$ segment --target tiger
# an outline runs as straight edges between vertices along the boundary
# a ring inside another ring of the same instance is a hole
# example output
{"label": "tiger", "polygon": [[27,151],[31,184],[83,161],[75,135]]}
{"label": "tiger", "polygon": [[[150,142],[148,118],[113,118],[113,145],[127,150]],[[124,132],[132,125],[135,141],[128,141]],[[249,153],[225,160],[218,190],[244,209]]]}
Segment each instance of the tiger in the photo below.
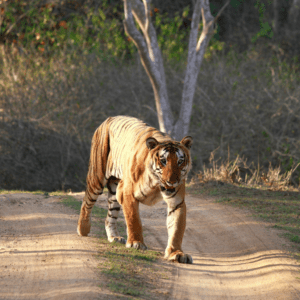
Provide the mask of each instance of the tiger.
{"label": "tiger", "polygon": [[[126,244],[127,248],[146,250],[147,248],[144,242],[142,225],[139,213],[139,203],[152,206],[163,199],[167,205],[167,222],[168,240],[164,258],[169,261],[192,264],[193,260],[191,255],[185,254],[182,249],[182,242],[186,226],[185,182],[191,167],[191,158],[190,151],[193,141],[192,136],[186,136],[179,142],[172,139],[169,134],[160,131],[148,125],[139,119],[127,116],[115,116],[107,119],[97,128],[93,136],[85,192],[81,207],[77,230],[78,235],[87,236],[90,231],[91,223],[91,211],[99,195],[101,195],[106,185],[108,190],[108,211],[105,223],[105,227],[108,241]],[[118,234],[117,225],[117,219],[122,205],[127,229],[127,240]]]}

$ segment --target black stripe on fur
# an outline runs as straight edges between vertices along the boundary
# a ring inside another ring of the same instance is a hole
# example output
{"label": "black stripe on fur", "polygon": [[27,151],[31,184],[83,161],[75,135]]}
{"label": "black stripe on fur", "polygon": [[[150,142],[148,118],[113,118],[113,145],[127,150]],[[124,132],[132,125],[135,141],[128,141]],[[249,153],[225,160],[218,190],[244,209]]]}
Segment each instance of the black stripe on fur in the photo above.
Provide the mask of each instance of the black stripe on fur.
{"label": "black stripe on fur", "polygon": [[118,218],[111,215],[108,211],[108,215],[106,216],[116,219]]}
{"label": "black stripe on fur", "polygon": [[114,211],[112,210],[120,211],[120,207],[115,207],[113,208],[109,208],[109,211]]}
{"label": "black stripe on fur", "polygon": [[168,216],[170,216],[170,214],[171,214],[175,211],[182,205],[184,201],[181,202],[181,203],[176,206],[173,210],[168,213]]}

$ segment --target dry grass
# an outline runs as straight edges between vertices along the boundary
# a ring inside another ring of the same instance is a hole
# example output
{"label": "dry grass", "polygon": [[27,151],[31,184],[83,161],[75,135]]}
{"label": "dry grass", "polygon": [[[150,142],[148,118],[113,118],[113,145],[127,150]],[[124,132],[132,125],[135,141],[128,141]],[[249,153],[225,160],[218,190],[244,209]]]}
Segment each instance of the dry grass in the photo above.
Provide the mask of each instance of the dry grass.
{"label": "dry grass", "polygon": [[262,171],[254,166],[254,164],[248,165],[246,160],[238,157],[232,161],[227,160],[227,161],[220,163],[212,160],[209,167],[204,166],[202,171],[201,171],[192,179],[191,184],[204,184],[209,182],[226,183],[242,185],[250,187],[257,187],[262,186],[267,187],[268,190],[277,191],[293,190],[297,191],[296,185],[293,181],[293,175],[300,165],[300,163],[292,167],[289,171],[283,172],[281,166],[273,168],[271,164],[270,165],[266,172]]}
{"label": "dry grass", "polygon": [[[66,189],[80,190],[84,188],[89,156],[90,142],[94,131],[107,117],[117,115],[129,115],[137,117],[156,127],[158,126],[156,117],[153,93],[150,83],[137,57],[131,62],[118,61],[112,62],[102,61],[94,55],[71,58],[65,53],[48,61],[35,57],[17,55],[13,56],[1,51],[0,56],[0,187],[5,189],[48,190]],[[252,51],[243,55],[237,55],[233,53],[216,55],[204,63],[201,69],[197,86],[190,129],[190,133],[194,138],[192,153],[194,175],[200,171],[208,177],[210,171],[204,167],[209,164],[210,153],[214,151],[215,162],[225,161],[230,153],[236,163],[228,163],[227,167],[215,163],[215,173],[234,174],[234,168],[238,165],[241,173],[241,161],[239,157],[245,157],[249,163],[259,167],[259,175],[249,169],[246,182],[255,182],[263,180],[263,171],[269,184],[278,180],[270,178],[275,174],[280,182],[299,184],[299,169],[284,175],[288,171],[292,170],[300,160],[299,121],[300,111],[300,89],[297,65],[289,65],[276,61],[276,56],[262,59],[259,53]],[[170,99],[176,115],[180,106],[184,63],[165,65]]]}
{"label": "dry grass", "polygon": [[299,260],[300,226],[300,217],[299,203],[300,199],[299,190],[291,181],[293,172],[296,166],[288,172],[282,173],[279,168],[274,168],[270,166],[266,173],[261,172],[259,168],[249,167],[244,160],[238,158],[232,161],[218,164],[212,161],[210,167],[205,167],[203,171],[193,178],[187,186],[187,193],[197,196],[200,196],[207,200],[212,200],[227,205],[231,205],[244,208],[255,217],[266,222],[266,225],[279,229],[279,234],[285,236],[291,243],[288,250]]}

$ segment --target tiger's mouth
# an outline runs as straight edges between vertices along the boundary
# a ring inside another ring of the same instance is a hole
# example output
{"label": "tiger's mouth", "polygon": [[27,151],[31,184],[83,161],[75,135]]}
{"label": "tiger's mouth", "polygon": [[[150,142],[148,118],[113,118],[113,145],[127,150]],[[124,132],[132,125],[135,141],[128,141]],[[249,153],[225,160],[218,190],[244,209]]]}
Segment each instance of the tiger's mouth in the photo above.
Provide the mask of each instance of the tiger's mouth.
{"label": "tiger's mouth", "polygon": [[175,192],[175,188],[170,189],[166,189],[164,186],[160,186],[161,191],[168,195],[170,195],[174,193]]}

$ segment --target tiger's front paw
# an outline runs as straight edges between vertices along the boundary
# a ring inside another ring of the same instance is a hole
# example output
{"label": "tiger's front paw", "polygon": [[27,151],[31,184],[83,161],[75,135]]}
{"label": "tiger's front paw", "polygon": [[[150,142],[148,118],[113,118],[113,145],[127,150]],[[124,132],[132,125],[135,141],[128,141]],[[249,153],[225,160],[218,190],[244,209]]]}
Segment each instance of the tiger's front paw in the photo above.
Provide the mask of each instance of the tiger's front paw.
{"label": "tiger's front paw", "polygon": [[169,254],[166,253],[165,258],[169,261],[177,262],[182,263],[191,264],[193,263],[193,259],[192,259],[191,255],[186,254],[179,250],[177,250]]}
{"label": "tiger's front paw", "polygon": [[143,243],[138,241],[135,241],[131,242],[127,242],[126,244],[126,248],[132,248],[130,247],[137,249],[143,250],[147,250],[147,246]]}
{"label": "tiger's front paw", "polygon": [[126,239],[122,237],[118,236],[113,236],[115,237],[110,237],[109,236],[108,241],[112,243],[113,242],[117,242],[122,244],[126,244]]}

